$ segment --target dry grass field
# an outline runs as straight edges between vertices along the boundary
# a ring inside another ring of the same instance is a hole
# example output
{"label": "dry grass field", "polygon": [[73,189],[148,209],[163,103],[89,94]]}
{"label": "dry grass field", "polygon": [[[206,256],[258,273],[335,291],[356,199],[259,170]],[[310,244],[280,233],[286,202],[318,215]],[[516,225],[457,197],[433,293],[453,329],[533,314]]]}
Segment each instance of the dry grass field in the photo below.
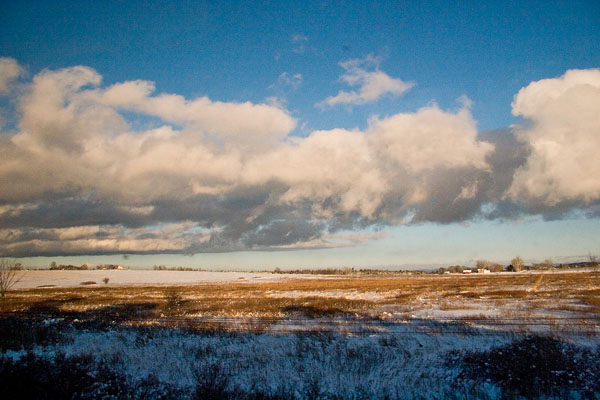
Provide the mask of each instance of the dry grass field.
{"label": "dry grass field", "polygon": [[350,275],[307,278],[287,278],[268,282],[238,281],[189,285],[147,286],[116,286],[93,284],[72,288],[41,288],[12,291],[0,305],[2,315],[17,315],[29,318],[59,318],[102,321],[131,325],[172,325],[201,328],[219,323],[221,328],[236,329],[251,321],[251,327],[264,327],[292,319],[311,318],[349,320],[363,324],[405,322],[411,320],[434,320],[506,329],[548,328],[553,329],[580,329],[593,333],[598,331],[600,311],[600,271],[550,272],[540,272],[469,275],[404,275],[400,274],[368,275]]}

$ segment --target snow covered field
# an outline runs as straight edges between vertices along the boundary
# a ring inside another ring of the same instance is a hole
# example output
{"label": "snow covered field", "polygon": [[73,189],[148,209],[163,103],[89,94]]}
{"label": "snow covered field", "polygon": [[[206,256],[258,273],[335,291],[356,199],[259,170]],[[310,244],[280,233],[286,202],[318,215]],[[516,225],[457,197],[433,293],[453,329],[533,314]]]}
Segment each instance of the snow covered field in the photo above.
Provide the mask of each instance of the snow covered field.
{"label": "snow covered field", "polygon": [[[76,369],[89,364],[87,375],[94,377],[94,382],[85,388],[91,392],[87,398],[183,399],[510,399],[511,382],[495,372],[508,369],[540,381],[527,383],[522,392],[539,391],[541,398],[556,399],[599,398],[600,387],[596,378],[600,372],[600,341],[599,337],[563,336],[559,339],[537,339],[532,343],[520,344],[524,337],[518,333],[478,329],[458,330],[452,325],[442,326],[437,331],[421,332],[418,324],[376,333],[350,334],[336,333],[314,334],[197,333],[175,329],[148,329],[115,327],[106,329],[79,328],[56,320],[48,320],[42,324],[43,329],[56,329],[61,338],[53,343],[34,344],[28,349],[6,349],[4,366],[14,370],[35,367],[34,378],[47,373],[61,384],[60,379],[72,379],[73,372],[68,372],[66,377],[56,376],[57,364],[46,371],[40,367],[40,360],[63,363],[74,360]],[[491,367],[489,371],[472,372],[473,359]],[[486,353],[499,348],[509,359],[492,358]],[[539,343],[561,348],[558,359],[550,348],[546,353]],[[125,383],[115,387],[115,374]],[[576,375],[564,382],[560,375]],[[4,388],[12,384],[4,382],[0,379]],[[107,367],[111,374],[106,378]]]}
{"label": "snow covered field", "polygon": [[504,399],[517,398],[570,399],[600,398],[600,272],[428,276],[384,275],[332,276],[174,271],[91,271],[28,271],[19,288],[11,291],[0,305],[0,388],[37,388],[50,393],[73,384],[74,374],[79,377],[81,398],[134,399]]}
{"label": "snow covered field", "polygon": [[[460,370],[446,366],[444,355],[453,350],[484,349],[510,341],[511,337],[506,335],[464,336],[415,334],[409,335],[379,335],[357,336],[331,335],[326,337],[310,335],[194,335],[168,330],[149,334],[132,330],[110,330],[102,332],[89,332],[74,334],[71,342],[44,347],[36,347],[33,351],[40,355],[51,356],[60,351],[69,357],[88,353],[104,360],[116,359],[130,381],[137,381],[148,376],[155,376],[163,383],[191,391],[196,382],[196,372],[215,368],[226,381],[226,388],[231,391],[295,394],[300,398],[311,392],[320,394],[321,398],[384,398],[388,396],[395,399],[431,398],[452,390],[452,383]],[[9,352],[10,357],[18,357],[19,353]]]}
{"label": "snow covered field", "polygon": [[31,289],[41,287],[53,287],[64,288],[80,286],[81,282],[91,281],[101,285],[104,278],[109,278],[108,285],[113,286],[135,285],[139,286],[150,285],[190,285],[212,283],[224,283],[245,280],[261,282],[287,279],[291,277],[298,278],[306,277],[311,275],[274,274],[270,273],[189,271],[165,271],[143,270],[51,270],[31,270],[25,272],[21,280],[15,285],[13,289]]}

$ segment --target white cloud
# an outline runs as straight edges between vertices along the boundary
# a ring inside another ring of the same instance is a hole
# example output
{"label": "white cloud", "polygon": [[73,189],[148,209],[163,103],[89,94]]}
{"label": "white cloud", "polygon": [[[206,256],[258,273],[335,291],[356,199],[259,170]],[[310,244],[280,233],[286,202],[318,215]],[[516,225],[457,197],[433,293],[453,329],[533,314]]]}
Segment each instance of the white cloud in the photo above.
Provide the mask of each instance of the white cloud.
{"label": "white cloud", "polygon": [[299,54],[304,53],[305,49],[306,49],[306,45],[308,42],[308,37],[304,35],[300,34],[294,34],[291,39],[293,46],[292,51]]}
{"label": "white cloud", "polygon": [[15,59],[4,57],[0,57],[0,95],[5,94],[9,92],[9,88],[11,83],[24,73],[23,69],[18,63]]}
{"label": "white cloud", "polygon": [[337,95],[329,97],[322,101],[317,103],[317,107],[323,108],[335,106],[339,104],[358,105],[374,102],[384,95],[388,94],[393,95],[400,95],[404,93],[415,85],[411,82],[405,82],[400,79],[391,77],[378,68],[379,60],[371,55],[363,59],[355,59],[340,63],[340,66],[347,72],[340,77],[342,81],[351,86],[359,86],[358,90],[354,91],[340,91]]}
{"label": "white cloud", "polygon": [[[331,218],[337,213],[355,213],[367,219],[376,218],[377,211],[384,205],[387,198],[404,198],[403,203],[396,211],[403,215],[407,207],[426,203],[436,191],[431,182],[431,177],[443,172],[472,170],[489,173],[490,168],[485,158],[494,148],[490,143],[478,141],[476,127],[469,111],[464,109],[455,114],[443,111],[436,107],[428,107],[413,113],[401,113],[382,120],[373,119],[365,132],[338,129],[312,132],[309,137],[292,140],[276,149],[252,159],[245,167],[243,176],[248,185],[264,184],[272,180],[282,183],[288,190],[270,199],[288,204],[312,201],[313,218]],[[473,199],[477,192],[477,183],[466,179],[453,189],[456,193],[452,200],[464,192],[465,185],[470,188],[469,196],[463,195],[465,199]],[[327,207],[323,204],[336,205]]]}
{"label": "white cloud", "polygon": [[513,114],[522,116],[527,120],[519,129],[519,138],[529,146],[531,151],[526,163],[516,172],[512,186],[508,193],[509,197],[525,202],[532,200],[538,201],[550,206],[566,201],[582,201],[589,204],[600,199],[600,158],[597,153],[600,148],[600,69],[570,70],[558,78],[537,81],[520,90],[513,102]]}
{"label": "white cloud", "polygon": [[302,74],[298,73],[294,74],[291,74],[287,72],[283,72],[278,78],[277,83],[280,85],[284,85],[289,86],[294,89],[298,89],[301,85],[303,80],[303,78]]}
{"label": "white cloud", "polygon": [[[155,87],[150,82],[136,81],[114,85],[106,89],[97,89],[102,79],[92,68],[74,67],[58,71],[45,71],[35,76],[26,94],[19,100],[22,116],[19,123],[20,133],[6,138],[0,147],[0,174],[3,178],[3,201],[35,199],[43,193],[53,192],[62,193],[73,191],[124,201],[147,201],[176,193],[181,197],[205,193],[218,194],[234,183],[241,170],[240,161],[244,154],[278,144],[296,124],[285,110],[275,106],[263,104],[212,102],[206,97],[189,101],[180,96],[170,95],[150,96]],[[134,110],[146,115],[159,117],[165,124],[161,127],[144,132],[133,132],[121,114],[120,110]],[[177,127],[168,123],[182,125]]]}
{"label": "white cloud", "polygon": [[[2,224],[17,230],[18,235],[7,236],[0,248],[5,253],[57,253],[140,251],[211,251],[327,244],[343,245],[344,241],[328,241],[322,235],[352,228],[353,224],[401,223],[408,214],[421,218],[418,212],[433,195],[442,198],[441,189],[451,192],[423,217],[434,220],[446,206],[471,200],[476,208],[479,192],[475,173],[489,170],[485,158],[492,146],[477,140],[475,124],[468,110],[451,113],[432,107],[371,121],[366,131],[337,129],[311,132],[307,137],[288,136],[296,122],[280,104],[224,103],[202,98],[189,100],[174,94],[155,94],[154,83],[136,80],[101,88],[101,75],[89,68],[80,66],[56,71],[44,71],[35,76],[18,100],[21,114],[18,132],[0,140],[1,201],[5,203],[0,213]],[[171,243],[162,238],[153,249],[149,231],[138,234],[134,242],[124,240],[133,231],[125,228],[170,224],[189,220],[201,228],[199,241],[192,240],[194,229],[182,240]],[[159,124],[153,129],[134,131],[123,114],[124,110],[158,118]],[[442,218],[460,220],[461,212]],[[49,235],[59,239],[43,239]],[[466,196],[464,187],[471,188]]]}
{"label": "white cloud", "polygon": [[[275,199],[288,204],[311,200],[318,204],[327,199],[333,199],[342,212],[358,211],[362,215],[368,217],[374,213],[385,190],[385,184],[375,163],[366,136],[362,132],[337,129],[329,131],[315,131],[308,138],[292,140],[273,151],[254,158],[247,164],[244,173],[245,181],[252,185],[263,184],[271,180],[275,180],[283,184],[288,189]],[[324,217],[320,209],[315,217]]]}
{"label": "white cloud", "polygon": [[122,109],[134,110],[159,117],[166,122],[185,125],[210,135],[216,135],[229,145],[235,145],[243,147],[271,144],[285,137],[295,127],[296,122],[286,110],[269,104],[238,103],[211,101],[207,96],[192,100],[187,100],[180,95],[164,94],[156,96],[151,96],[155,86],[150,82],[135,81],[113,85],[101,94],[100,101],[104,104]]}
{"label": "white cloud", "polygon": [[308,41],[308,40],[307,36],[300,34],[294,34],[292,37],[292,42],[296,43],[300,42],[304,42]]}
{"label": "white cloud", "polygon": [[[532,149],[527,154],[509,131],[481,135],[464,99],[459,111],[442,110],[435,105],[382,118],[372,117],[366,130],[316,130],[301,138],[290,134],[296,123],[282,104],[229,103],[156,92],[153,82],[129,81],[103,88],[101,75],[89,68],[80,66],[56,71],[41,71],[19,91],[10,92],[19,108],[17,132],[0,136],[0,254],[66,254],[167,251],[186,252],[352,245],[354,238],[334,238],[341,232],[371,225],[391,225],[422,221],[447,222],[464,221],[480,213],[482,205],[497,204],[492,213],[515,213],[513,199],[526,206],[540,200],[551,206],[566,200],[595,205],[600,197],[599,135],[600,70],[570,71],[560,78],[533,83],[516,94],[513,111],[529,120],[519,130],[520,139]],[[124,111],[153,119],[153,128],[133,130]],[[344,67],[349,71],[377,61],[354,60]],[[360,74],[347,73],[346,82],[362,82]],[[499,201],[510,186],[504,202]]]}
{"label": "white cloud", "polygon": [[375,119],[371,121],[369,131],[373,144],[377,148],[377,152],[405,170],[417,173],[427,170],[433,170],[443,168],[451,168],[472,167],[480,169],[488,169],[485,157],[494,148],[491,144],[477,140],[476,124],[468,110],[464,108],[455,114],[441,110],[436,106],[422,108],[415,113],[401,113],[381,120]]}

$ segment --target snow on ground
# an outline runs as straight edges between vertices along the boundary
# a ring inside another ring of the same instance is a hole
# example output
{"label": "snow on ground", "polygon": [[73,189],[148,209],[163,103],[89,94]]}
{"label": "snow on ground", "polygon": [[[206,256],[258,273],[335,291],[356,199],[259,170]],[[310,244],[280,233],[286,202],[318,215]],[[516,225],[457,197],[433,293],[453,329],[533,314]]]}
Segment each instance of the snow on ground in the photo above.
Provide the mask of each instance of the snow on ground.
{"label": "snow on ground", "polygon": [[[69,341],[57,345],[35,348],[37,354],[51,357],[59,352],[69,356],[92,354],[98,359],[117,360],[128,377],[135,381],[151,375],[163,382],[184,389],[194,387],[196,371],[217,368],[219,374],[227,377],[227,389],[239,388],[246,392],[276,393],[282,389],[289,393],[310,393],[313,389],[320,394],[319,399],[334,396],[341,398],[379,398],[408,399],[437,398],[455,390],[451,385],[460,370],[446,365],[446,356],[449,351],[481,350],[507,343],[514,339],[514,335],[501,333],[471,336],[449,334],[435,335],[416,332],[351,336],[332,334],[327,336],[283,334],[279,335],[261,334],[192,335],[176,330],[155,331],[151,333],[133,330],[118,329],[106,331],[74,332]],[[498,393],[497,389],[492,388],[492,393]],[[12,357],[19,358],[15,352]]]}
{"label": "snow on ground", "polygon": [[134,285],[138,286],[149,285],[185,285],[242,282],[246,281],[255,282],[269,282],[293,278],[300,279],[310,277],[314,279],[314,275],[238,272],[182,271],[124,270],[79,270],[75,271],[65,270],[31,270],[25,272],[21,280],[15,285],[13,289],[31,289],[41,287],[78,287],[83,282],[92,281],[104,287],[103,278],[109,278],[108,286],[125,286]]}
{"label": "snow on ground", "polygon": [[385,294],[373,291],[367,291],[363,292],[356,290],[321,290],[317,291],[297,290],[291,291],[267,291],[265,296],[275,298],[287,298],[296,299],[308,297],[339,298],[339,299],[354,300],[381,301],[386,299]]}
{"label": "snow on ground", "polygon": [[[276,394],[283,391],[297,398],[434,399],[448,398],[459,399],[501,399],[501,392],[497,386],[485,383],[475,386],[456,381],[461,367],[447,362],[452,354],[486,350],[512,342],[521,337],[519,333],[473,328],[466,330],[451,324],[440,324],[436,333],[430,329],[424,332],[423,321],[390,326],[384,333],[346,334],[332,332],[320,335],[284,333],[280,334],[229,333],[213,334],[195,334],[178,330],[144,330],[117,328],[101,331],[75,330],[66,332],[70,338],[58,344],[35,347],[34,352],[40,356],[52,357],[60,353],[70,356],[89,354],[100,360],[110,361],[134,383],[152,375],[161,382],[188,391],[192,390],[199,371],[211,371],[224,379],[227,390],[240,390],[245,393]],[[592,348],[600,343],[598,337],[578,337],[581,345]],[[25,354],[24,350],[5,354],[15,359]],[[436,322],[428,321],[432,328]]]}
{"label": "snow on ground", "polygon": [[[85,323],[77,329],[78,319],[69,325],[59,325],[66,338],[57,343],[35,345],[33,351],[39,356],[52,358],[59,354],[70,356],[90,354],[97,360],[109,361],[131,381],[138,382],[152,375],[161,382],[189,392],[197,382],[199,372],[214,371],[223,378],[227,391],[275,395],[281,392],[296,398],[403,399],[499,399],[503,397],[498,386],[486,382],[475,384],[459,380],[460,367],[450,362],[454,356],[471,351],[482,351],[509,343],[534,333],[546,335],[596,351],[600,343],[600,328],[596,314],[581,315],[570,309],[547,309],[542,307],[554,298],[541,297],[541,307],[522,298],[494,300],[484,297],[439,298],[441,292],[415,292],[416,296],[405,303],[387,304],[386,300],[398,294],[396,289],[386,291],[348,289],[265,291],[266,297],[290,299],[302,310],[302,300],[317,297],[382,302],[364,315],[309,318],[305,316],[285,315],[281,318],[191,317],[191,322],[215,323],[236,328],[233,332],[195,332],[168,328],[166,323],[137,328],[115,325],[100,329],[87,328]],[[300,278],[321,279],[336,278],[310,275],[228,272],[116,270],[90,270],[86,271],[27,271],[17,288],[34,288],[46,285],[61,287],[79,287],[84,281],[93,281],[102,286],[104,277],[110,278],[108,286],[141,285],[184,285],[249,282],[268,282]],[[26,350],[11,350],[4,355],[16,359],[26,354]],[[64,323],[57,318],[42,322],[48,325]],[[515,288],[526,289],[528,284]],[[475,287],[484,292],[487,288]]]}

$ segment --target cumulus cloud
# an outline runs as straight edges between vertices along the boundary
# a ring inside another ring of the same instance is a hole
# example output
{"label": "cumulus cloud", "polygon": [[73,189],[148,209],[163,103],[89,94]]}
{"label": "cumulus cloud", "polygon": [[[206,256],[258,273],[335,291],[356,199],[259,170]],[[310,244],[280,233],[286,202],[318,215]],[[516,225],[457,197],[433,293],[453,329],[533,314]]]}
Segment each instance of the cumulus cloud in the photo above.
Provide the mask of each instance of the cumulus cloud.
{"label": "cumulus cloud", "polygon": [[403,167],[403,169],[417,173],[428,169],[451,168],[471,166],[477,168],[484,169],[488,167],[484,157],[492,150],[492,146],[488,143],[477,141],[477,134],[476,125],[468,109],[462,109],[456,114],[443,111],[436,106],[422,108],[415,113],[402,113],[380,120],[371,120],[370,132],[375,136],[375,143],[379,148],[379,152],[384,154],[393,162]]}
{"label": "cumulus cloud", "polygon": [[340,66],[347,72],[340,77],[340,80],[350,86],[358,86],[358,90],[350,91],[340,91],[336,96],[331,96],[316,104],[317,107],[323,108],[335,106],[339,104],[354,105],[359,105],[374,102],[384,95],[388,94],[393,95],[400,95],[404,93],[415,85],[411,82],[405,82],[400,79],[391,77],[379,69],[379,59],[372,56],[368,56],[363,59],[353,59],[340,63]]}
{"label": "cumulus cloud", "polygon": [[[464,221],[477,217],[512,218],[527,212],[559,212],[575,206],[598,210],[597,159],[592,157],[597,145],[598,119],[592,108],[598,103],[597,71],[571,71],[561,78],[530,84],[515,97],[514,112],[528,119],[517,128],[480,133],[466,103],[457,111],[444,110],[433,104],[413,112],[371,118],[365,130],[316,130],[303,137],[291,136],[297,121],[279,104],[219,102],[205,97],[190,99],[174,94],[157,93],[152,81],[130,81],[102,87],[102,77],[91,68],[80,66],[54,71],[46,70],[37,74],[18,91],[11,94],[18,105],[18,125],[14,132],[0,134],[0,254],[8,256],[78,254],[141,253],[186,253],[355,246],[385,234],[364,235],[353,230],[426,221],[441,223]],[[152,122],[142,129],[133,127],[129,119],[131,112]],[[552,152],[558,145],[565,153]]]}
{"label": "cumulus cloud", "polygon": [[590,70],[570,70],[558,78],[540,80],[532,83],[518,92],[512,105],[513,115],[524,116],[525,122],[516,128],[519,139],[529,147],[531,152],[525,164],[517,170],[507,196],[521,203],[533,203],[545,208],[560,207],[561,203],[590,205],[600,200],[600,158],[597,153],[600,145],[600,69]]}
{"label": "cumulus cloud", "polygon": [[197,130],[207,135],[213,135],[219,139],[221,144],[245,147],[258,145],[271,144],[280,140],[288,134],[296,125],[296,121],[284,110],[271,104],[231,103],[211,101],[207,96],[192,100],[187,100],[180,95],[163,94],[156,96],[151,96],[154,86],[152,82],[140,81],[134,81],[114,85],[105,90],[90,94],[91,97],[97,96],[96,100],[102,104],[120,109],[136,111],[161,118],[164,122],[185,125]]}
{"label": "cumulus cloud", "polygon": [[24,70],[18,63],[17,61],[11,58],[0,57],[0,95],[8,93],[10,86],[10,84],[23,74]]}

